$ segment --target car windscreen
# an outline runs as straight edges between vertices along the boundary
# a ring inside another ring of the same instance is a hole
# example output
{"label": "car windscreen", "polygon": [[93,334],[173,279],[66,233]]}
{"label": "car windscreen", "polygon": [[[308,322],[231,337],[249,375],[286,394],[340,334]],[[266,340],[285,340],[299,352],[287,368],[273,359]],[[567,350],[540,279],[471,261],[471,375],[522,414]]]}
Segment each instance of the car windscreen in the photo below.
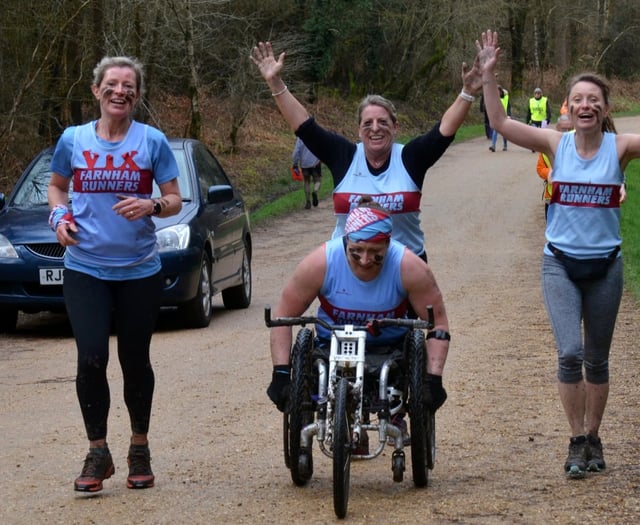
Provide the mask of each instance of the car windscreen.
{"label": "car windscreen", "polygon": [[47,191],[51,176],[50,164],[51,160],[51,153],[45,153],[38,158],[31,168],[28,174],[23,180],[21,184],[16,190],[15,195],[12,200],[13,206],[28,207],[43,205],[48,205]]}
{"label": "car windscreen", "polygon": [[[189,181],[189,169],[185,152],[183,149],[171,149],[176,159],[179,171],[178,181],[179,187],[183,201],[188,201],[192,199],[192,187]],[[160,191],[158,186],[154,180],[152,194],[152,198],[156,198],[160,197]]]}

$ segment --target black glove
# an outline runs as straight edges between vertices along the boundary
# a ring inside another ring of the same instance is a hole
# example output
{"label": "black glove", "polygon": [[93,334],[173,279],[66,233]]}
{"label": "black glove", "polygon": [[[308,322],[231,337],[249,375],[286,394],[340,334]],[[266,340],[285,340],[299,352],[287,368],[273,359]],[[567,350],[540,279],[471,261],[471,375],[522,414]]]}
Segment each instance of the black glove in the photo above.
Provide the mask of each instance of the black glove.
{"label": "black glove", "polygon": [[427,373],[426,380],[424,386],[424,398],[426,407],[432,412],[436,412],[444,403],[447,399],[447,395],[446,391],[442,385],[442,376],[435,375]]}
{"label": "black glove", "polygon": [[289,395],[290,385],[290,365],[275,365],[272,374],[272,380],[267,390],[267,394],[271,401],[275,404],[279,411],[285,412]]}

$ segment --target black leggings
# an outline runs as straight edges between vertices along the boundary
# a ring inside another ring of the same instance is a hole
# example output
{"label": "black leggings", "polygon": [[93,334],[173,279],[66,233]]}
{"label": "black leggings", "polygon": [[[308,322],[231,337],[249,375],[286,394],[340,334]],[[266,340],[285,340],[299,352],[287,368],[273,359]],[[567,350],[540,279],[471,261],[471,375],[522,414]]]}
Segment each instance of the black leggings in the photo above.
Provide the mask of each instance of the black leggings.
{"label": "black leggings", "polygon": [[161,272],[147,278],[122,281],[110,281],[98,279],[83,273],[67,269],[64,278],[64,293],[66,307],[76,342],[78,356],[76,388],[87,435],[89,440],[106,439],[108,414],[110,406],[110,393],[107,378],[107,368],[109,357],[109,340],[111,325],[115,325],[119,361],[123,374],[125,404],[128,409],[133,433],[144,434],[148,432],[154,385],[154,375],[149,356],[150,341],[157,319],[161,302],[163,286]]}

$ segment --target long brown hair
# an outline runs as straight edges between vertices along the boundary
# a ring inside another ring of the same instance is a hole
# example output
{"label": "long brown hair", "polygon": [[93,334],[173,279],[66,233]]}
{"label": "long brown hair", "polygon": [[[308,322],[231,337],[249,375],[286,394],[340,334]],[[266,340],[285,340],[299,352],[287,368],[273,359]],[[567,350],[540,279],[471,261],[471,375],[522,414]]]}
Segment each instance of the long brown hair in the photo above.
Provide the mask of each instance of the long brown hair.
{"label": "long brown hair", "polygon": [[[568,101],[570,93],[574,86],[579,82],[588,82],[594,84],[600,88],[606,105],[609,106],[610,94],[610,87],[608,81],[599,74],[591,72],[586,72],[574,76],[570,81],[568,87],[566,97]],[[613,119],[608,115],[603,119],[602,130],[604,132],[610,132],[617,133]]]}

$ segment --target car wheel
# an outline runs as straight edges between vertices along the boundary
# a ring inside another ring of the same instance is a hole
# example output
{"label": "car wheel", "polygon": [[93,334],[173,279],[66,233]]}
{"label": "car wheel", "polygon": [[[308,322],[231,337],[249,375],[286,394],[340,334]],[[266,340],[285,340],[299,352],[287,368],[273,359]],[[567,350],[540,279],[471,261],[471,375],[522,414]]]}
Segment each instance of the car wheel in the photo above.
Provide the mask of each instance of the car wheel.
{"label": "car wheel", "polygon": [[18,317],[18,310],[15,308],[6,307],[8,308],[0,308],[0,333],[12,332],[16,329]]}
{"label": "car wheel", "polygon": [[245,247],[242,262],[242,266],[241,270],[242,274],[242,284],[226,289],[222,291],[222,297],[224,306],[228,309],[243,309],[248,307],[251,302],[252,286],[251,267],[251,263],[246,244]]}
{"label": "car wheel", "polygon": [[200,273],[197,291],[195,297],[187,303],[180,307],[180,313],[186,325],[192,328],[204,328],[209,326],[212,313],[211,263],[211,260],[208,254],[204,251],[200,267]]}

